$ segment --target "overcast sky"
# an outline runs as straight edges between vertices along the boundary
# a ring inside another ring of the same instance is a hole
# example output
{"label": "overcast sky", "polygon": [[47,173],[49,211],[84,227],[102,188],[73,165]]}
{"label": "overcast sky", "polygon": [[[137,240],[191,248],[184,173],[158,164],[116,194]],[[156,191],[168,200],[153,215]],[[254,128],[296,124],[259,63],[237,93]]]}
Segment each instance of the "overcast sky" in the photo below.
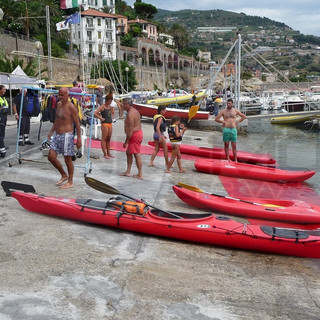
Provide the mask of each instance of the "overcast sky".
{"label": "overcast sky", "polygon": [[[235,0],[231,1],[225,0],[151,0],[153,1],[144,0],[143,2],[151,4],[158,8],[172,11],[176,11],[184,9],[209,10],[220,9],[239,13],[242,12],[248,15],[254,15],[269,18],[284,23],[295,30],[297,30],[304,34],[308,34],[320,36],[320,0],[279,0],[263,1]],[[136,0],[130,0],[125,2],[129,5],[133,5]]]}

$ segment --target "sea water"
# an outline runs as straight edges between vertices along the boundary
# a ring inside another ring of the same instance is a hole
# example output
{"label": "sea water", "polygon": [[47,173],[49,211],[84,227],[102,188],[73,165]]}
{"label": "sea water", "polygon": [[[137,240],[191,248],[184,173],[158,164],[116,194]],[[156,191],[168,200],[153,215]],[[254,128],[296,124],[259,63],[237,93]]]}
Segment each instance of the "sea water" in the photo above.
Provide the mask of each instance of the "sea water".
{"label": "sea water", "polygon": [[[248,120],[248,124],[247,132],[238,134],[237,150],[259,153],[269,153],[277,162],[280,167],[285,169],[290,168],[297,170],[306,168],[317,172],[313,177],[300,185],[299,184],[287,187],[286,192],[282,192],[282,197],[287,193],[288,198],[290,193],[294,198],[303,194],[304,200],[308,200],[308,195],[312,200],[320,203],[320,130],[314,127],[312,128],[304,124],[279,125],[271,124],[269,118],[253,118]],[[269,189],[276,189],[277,185],[272,183],[268,185]],[[264,194],[265,198],[271,194]]]}

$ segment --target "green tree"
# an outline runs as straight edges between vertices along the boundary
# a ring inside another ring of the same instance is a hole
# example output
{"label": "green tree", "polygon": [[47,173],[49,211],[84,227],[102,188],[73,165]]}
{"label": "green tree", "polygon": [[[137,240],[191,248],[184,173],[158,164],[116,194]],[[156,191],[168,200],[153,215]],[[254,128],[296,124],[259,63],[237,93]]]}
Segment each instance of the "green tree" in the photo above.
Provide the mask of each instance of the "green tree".
{"label": "green tree", "polygon": [[16,56],[13,57],[13,59],[10,58],[2,52],[0,55],[0,72],[11,73],[19,65],[28,76],[35,77],[37,74],[37,67],[36,69],[37,64],[36,59],[32,59],[26,66],[23,59],[20,59]]}
{"label": "green tree", "polygon": [[129,33],[121,37],[121,45],[124,46],[131,47],[135,47],[136,45],[136,41],[137,41],[135,37],[131,36],[133,35]]}
{"label": "green tree", "polygon": [[131,25],[129,30],[129,34],[133,37],[138,37],[142,35],[142,31],[141,26],[137,23],[135,23]]}
{"label": "green tree", "polygon": [[134,3],[134,7],[136,15],[143,19],[153,19],[154,16],[158,11],[156,7],[150,4],[145,3],[140,0],[138,0]]}
{"label": "green tree", "polygon": [[189,42],[189,36],[187,30],[181,25],[176,23],[172,25],[172,26],[169,30],[169,34],[172,35],[176,46],[179,49],[177,50],[182,50],[183,48],[188,46]]}

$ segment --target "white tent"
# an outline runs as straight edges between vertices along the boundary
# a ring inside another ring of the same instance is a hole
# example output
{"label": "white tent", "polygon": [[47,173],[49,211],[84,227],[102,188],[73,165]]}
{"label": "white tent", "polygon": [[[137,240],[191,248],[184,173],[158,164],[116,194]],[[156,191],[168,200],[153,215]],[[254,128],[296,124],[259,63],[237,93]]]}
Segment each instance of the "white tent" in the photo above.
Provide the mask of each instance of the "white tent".
{"label": "white tent", "polygon": [[6,74],[2,73],[0,75],[0,84],[4,85],[9,86],[9,89],[21,89],[22,85],[28,86],[35,87],[39,88],[38,82],[36,78],[34,78],[27,76],[20,66],[17,66],[15,70],[10,74]]}
{"label": "white tent", "polygon": [[23,85],[24,86],[39,88],[38,80],[35,78],[28,77],[19,65],[18,65],[14,71],[10,74],[6,73],[0,73],[0,84],[5,85],[10,92],[10,106],[12,109],[12,90],[17,89],[21,89]]}

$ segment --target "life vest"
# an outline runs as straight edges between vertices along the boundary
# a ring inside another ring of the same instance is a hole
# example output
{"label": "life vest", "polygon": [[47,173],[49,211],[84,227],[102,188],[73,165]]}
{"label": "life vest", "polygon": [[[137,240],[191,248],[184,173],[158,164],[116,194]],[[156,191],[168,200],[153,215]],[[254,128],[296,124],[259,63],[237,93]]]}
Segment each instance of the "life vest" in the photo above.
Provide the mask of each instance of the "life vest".
{"label": "life vest", "polygon": [[162,122],[160,126],[160,128],[159,128],[161,133],[165,132],[167,127],[166,120],[166,119],[163,115],[159,114],[156,114],[153,118],[153,122],[154,130],[156,133],[157,124],[159,119],[162,118]]}
{"label": "life vest", "polygon": [[42,103],[41,110],[42,116],[41,120],[42,122],[49,121],[53,123],[55,119],[55,112],[57,101],[57,97],[54,95],[46,95]]}
{"label": "life vest", "polygon": [[7,114],[9,109],[9,106],[7,101],[5,97],[0,96],[0,114]]}
{"label": "life vest", "polygon": [[69,97],[69,101],[71,101],[74,106],[76,107],[79,119],[81,121],[83,120],[83,116],[81,106],[79,100],[74,97],[70,97],[72,98]]}
{"label": "life vest", "polygon": [[[175,127],[177,126],[175,123],[174,125],[170,125],[168,129],[168,131],[170,142],[178,142],[182,140],[182,136],[178,136],[178,137],[176,136]],[[179,132],[181,131],[180,127],[177,128],[179,128]]]}
{"label": "life vest", "polygon": [[118,208],[124,213],[131,213],[140,215],[144,216],[147,212],[148,211],[148,207],[145,203],[128,200],[115,200],[111,202],[110,203],[112,207]]}

